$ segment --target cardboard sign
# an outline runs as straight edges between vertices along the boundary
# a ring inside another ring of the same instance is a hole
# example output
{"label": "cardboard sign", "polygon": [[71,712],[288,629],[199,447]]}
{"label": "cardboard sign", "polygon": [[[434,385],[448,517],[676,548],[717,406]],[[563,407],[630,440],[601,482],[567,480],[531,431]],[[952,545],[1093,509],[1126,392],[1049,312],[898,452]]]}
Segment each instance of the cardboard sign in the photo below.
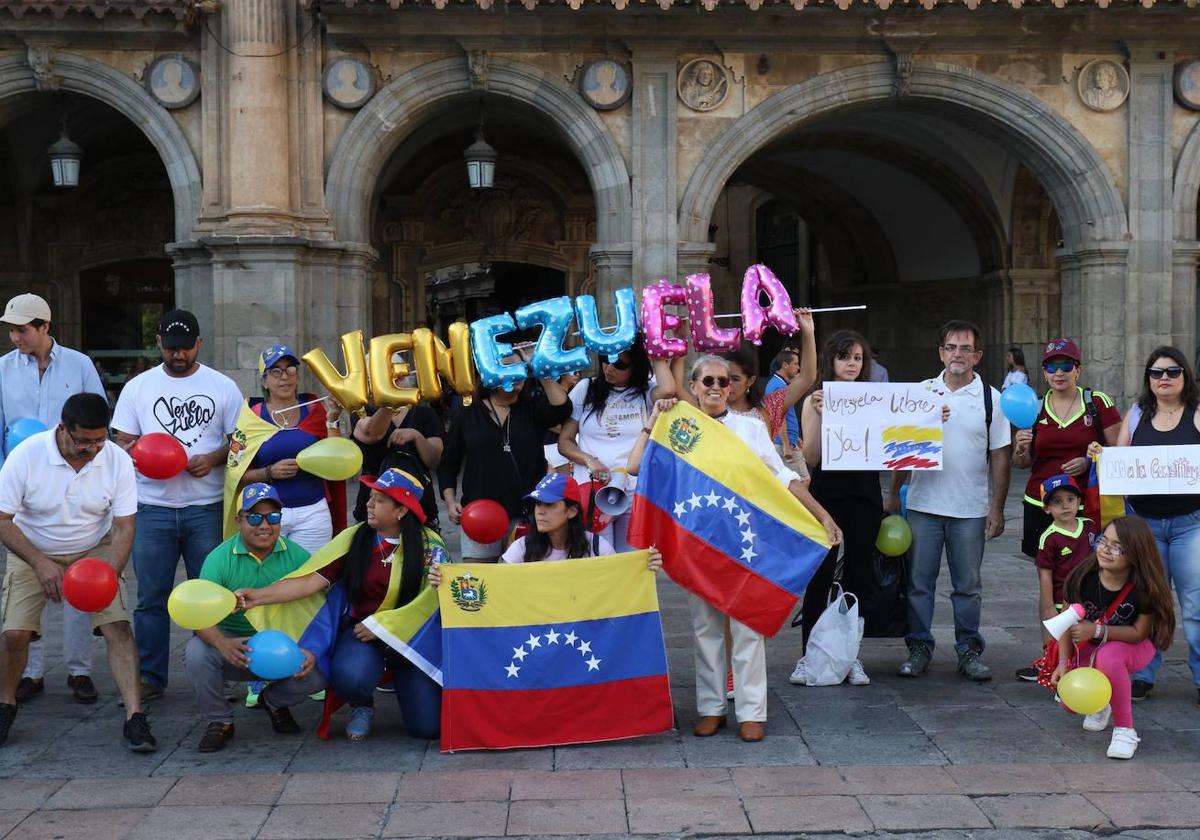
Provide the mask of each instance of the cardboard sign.
{"label": "cardboard sign", "polygon": [[1200,494],[1200,445],[1172,446],[1103,447],[1098,470],[1101,495],[1159,495]]}
{"label": "cardboard sign", "polygon": [[824,403],[822,415],[822,470],[941,470],[943,455],[942,413],[944,398],[922,383],[825,382],[823,387]]}

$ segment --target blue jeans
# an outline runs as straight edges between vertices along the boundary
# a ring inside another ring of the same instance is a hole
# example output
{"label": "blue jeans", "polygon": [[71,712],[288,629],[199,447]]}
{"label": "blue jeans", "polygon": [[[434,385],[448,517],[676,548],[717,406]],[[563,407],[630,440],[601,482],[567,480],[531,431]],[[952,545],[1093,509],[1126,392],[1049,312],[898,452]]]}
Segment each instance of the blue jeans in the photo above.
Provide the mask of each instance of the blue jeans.
{"label": "blue jeans", "polygon": [[440,736],[441,687],[410,662],[397,655],[387,656],[388,648],[380,641],[362,642],[353,635],[354,622],[350,622],[340,631],[331,656],[329,683],[335,693],[346,700],[351,707],[374,706],[374,691],[389,663],[393,670],[393,685],[406,731],[414,738],[435,739]]}
{"label": "blue jeans", "polygon": [[188,580],[198,577],[205,557],[222,541],[222,502],[176,508],[144,504],[138,504],[135,537],[131,557],[138,585],[138,602],[134,612],[134,629],[138,647],[142,677],[161,690],[167,686],[170,642],[170,621],[167,610],[167,599],[174,586],[178,560],[182,555]]}
{"label": "blue jeans", "polygon": [[[1167,576],[1174,587],[1179,601],[1184,633],[1189,649],[1188,661],[1195,685],[1200,688],[1200,511],[1165,519],[1144,518],[1152,532],[1165,565]],[[1148,666],[1133,675],[1132,679],[1153,684],[1163,660],[1161,651],[1156,651],[1154,658]]]}
{"label": "blue jeans", "polygon": [[984,640],[979,631],[981,612],[981,571],[985,534],[985,518],[954,518],[909,509],[908,518],[913,537],[910,558],[908,604],[908,630],[905,641],[910,645],[920,643],[932,651],[935,645],[931,630],[935,603],[936,585],[944,548],[953,588],[951,596],[955,626],[956,650],[960,655],[973,647],[981,653],[984,647]]}

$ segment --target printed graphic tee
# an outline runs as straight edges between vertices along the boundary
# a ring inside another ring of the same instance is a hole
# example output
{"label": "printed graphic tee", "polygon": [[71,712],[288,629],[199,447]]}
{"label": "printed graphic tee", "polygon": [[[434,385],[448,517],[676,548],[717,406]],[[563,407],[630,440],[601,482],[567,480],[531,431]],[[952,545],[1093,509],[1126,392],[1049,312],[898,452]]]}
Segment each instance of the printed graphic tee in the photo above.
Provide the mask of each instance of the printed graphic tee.
{"label": "printed graphic tee", "polygon": [[[159,432],[170,434],[182,444],[189,457],[209,453],[226,445],[227,436],[234,430],[242,401],[241,393],[231,378],[203,365],[188,377],[171,377],[160,365],[133,378],[120,393],[111,421],[114,429],[138,436]],[[170,479],[156,480],[137,474],[139,503],[175,508],[219,502],[223,498],[224,463],[200,479],[185,471]]]}

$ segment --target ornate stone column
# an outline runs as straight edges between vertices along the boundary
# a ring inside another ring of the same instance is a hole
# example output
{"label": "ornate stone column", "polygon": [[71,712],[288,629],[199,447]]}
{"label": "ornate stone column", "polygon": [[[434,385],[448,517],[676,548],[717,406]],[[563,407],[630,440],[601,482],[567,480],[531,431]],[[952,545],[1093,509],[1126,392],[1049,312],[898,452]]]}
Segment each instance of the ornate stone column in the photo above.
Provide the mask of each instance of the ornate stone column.
{"label": "ornate stone column", "polygon": [[1079,336],[1088,385],[1108,393],[1121,403],[1139,387],[1142,355],[1152,348],[1136,345],[1130,352],[1126,338],[1129,316],[1123,303],[1126,299],[1127,248],[1115,246],[1093,249],[1062,257],[1059,261],[1062,293],[1062,331],[1066,336]]}
{"label": "ornate stone column", "polygon": [[632,100],[633,260],[635,283],[645,285],[663,277],[670,278],[676,276],[676,257],[678,214],[676,163],[677,134],[676,57],[674,50],[635,44],[632,49],[632,61],[634,93]]}
{"label": "ornate stone column", "polygon": [[1172,343],[1195,361],[1200,354],[1200,348],[1197,344],[1197,314],[1196,304],[1197,284],[1200,280],[1200,242],[1177,241],[1173,248],[1172,321]]}
{"label": "ornate stone column", "polygon": [[589,252],[593,285],[592,292],[597,298],[599,312],[603,318],[613,316],[612,295],[616,289],[632,285],[639,293],[648,281],[633,275],[633,266],[634,254],[633,249],[628,247],[608,248],[598,245],[592,245]]}

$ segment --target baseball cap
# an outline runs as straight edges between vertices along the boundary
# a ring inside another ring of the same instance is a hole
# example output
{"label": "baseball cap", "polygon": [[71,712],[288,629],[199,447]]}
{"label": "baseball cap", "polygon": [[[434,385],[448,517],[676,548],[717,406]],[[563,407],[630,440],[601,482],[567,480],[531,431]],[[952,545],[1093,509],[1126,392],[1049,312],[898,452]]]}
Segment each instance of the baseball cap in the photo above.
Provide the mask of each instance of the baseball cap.
{"label": "baseball cap", "polygon": [[359,481],[369,488],[377,490],[410,510],[422,524],[426,522],[426,516],[421,504],[424,488],[420,481],[409,473],[397,468],[389,468],[378,476],[362,476]]}
{"label": "baseball cap", "polygon": [[52,320],[50,307],[44,298],[32,293],[25,293],[14,297],[8,301],[3,315],[0,320],[10,325],[19,326],[27,324],[36,319],[47,321]]}
{"label": "baseball cap", "polygon": [[278,492],[272,485],[260,482],[247,485],[242,489],[240,509],[243,513],[262,501],[269,501],[275,503],[281,511],[283,506]]}
{"label": "baseball cap", "polygon": [[553,473],[543,478],[525,498],[536,503],[552,504],[564,500],[572,501],[581,507],[584,507],[581,490],[578,484],[573,478],[557,473]]}
{"label": "baseball cap", "polygon": [[1064,338],[1057,338],[1047,343],[1043,352],[1042,361],[1044,363],[1055,357],[1062,357],[1073,361],[1077,364],[1081,364],[1081,353],[1079,347],[1074,341]]}
{"label": "baseball cap", "polygon": [[282,359],[289,358],[295,363],[299,364],[299,358],[293,350],[286,345],[280,344],[274,344],[270,347],[261,353],[259,359],[258,368],[260,376],[265,375],[266,371]]}
{"label": "baseball cap", "polygon": [[1044,506],[1053,494],[1056,491],[1065,489],[1075,494],[1078,498],[1082,498],[1082,492],[1072,477],[1066,474],[1057,474],[1043,481],[1041,487],[1041,495]]}
{"label": "baseball cap", "polygon": [[180,309],[174,309],[163,314],[159,322],[157,334],[161,339],[163,349],[171,349],[190,348],[194,347],[200,334],[199,326],[196,318],[191,312]]}

